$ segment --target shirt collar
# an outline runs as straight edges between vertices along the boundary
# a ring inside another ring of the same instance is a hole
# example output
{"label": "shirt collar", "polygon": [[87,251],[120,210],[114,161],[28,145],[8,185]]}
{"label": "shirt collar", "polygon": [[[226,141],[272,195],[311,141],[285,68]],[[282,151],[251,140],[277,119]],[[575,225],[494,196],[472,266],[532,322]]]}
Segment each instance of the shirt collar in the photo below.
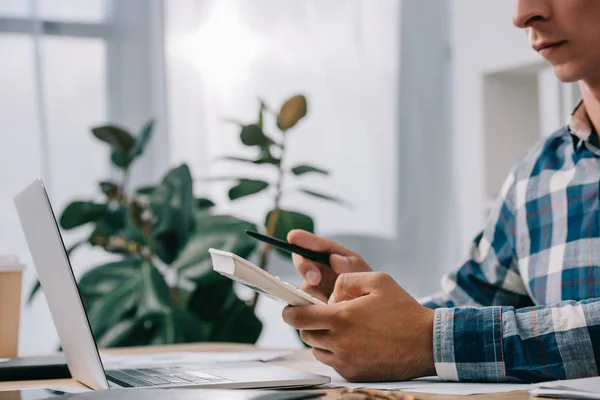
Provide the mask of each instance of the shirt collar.
{"label": "shirt collar", "polygon": [[583,100],[581,99],[569,117],[567,124],[569,131],[573,137],[575,149],[578,149],[583,143],[588,141],[593,132],[593,127],[587,113]]}

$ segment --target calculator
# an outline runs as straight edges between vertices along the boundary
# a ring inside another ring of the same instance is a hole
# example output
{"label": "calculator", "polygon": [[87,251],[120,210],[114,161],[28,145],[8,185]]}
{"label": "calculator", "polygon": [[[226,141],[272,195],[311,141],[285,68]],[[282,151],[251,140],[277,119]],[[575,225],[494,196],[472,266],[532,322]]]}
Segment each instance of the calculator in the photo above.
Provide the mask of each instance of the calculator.
{"label": "calculator", "polygon": [[282,303],[293,306],[298,306],[314,304],[319,305],[327,304],[316,298],[260,268],[249,261],[230,252],[210,248],[209,251],[213,264],[213,270],[255,291]]}

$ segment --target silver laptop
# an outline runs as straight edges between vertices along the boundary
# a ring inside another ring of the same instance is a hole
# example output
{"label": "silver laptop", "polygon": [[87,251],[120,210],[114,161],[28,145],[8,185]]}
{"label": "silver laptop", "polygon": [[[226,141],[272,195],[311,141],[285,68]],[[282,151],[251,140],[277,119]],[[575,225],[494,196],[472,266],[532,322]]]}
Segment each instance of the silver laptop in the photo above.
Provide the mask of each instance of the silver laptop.
{"label": "silver laptop", "polygon": [[105,370],[100,357],[78,289],[77,285],[48,196],[42,181],[37,179],[15,197],[15,204],[30,251],[57,330],[70,373],[74,379],[92,389],[127,388],[169,387],[244,388],[281,388],[314,386],[330,382],[331,378],[259,362],[241,362],[177,366],[169,365],[158,367],[121,370]]}

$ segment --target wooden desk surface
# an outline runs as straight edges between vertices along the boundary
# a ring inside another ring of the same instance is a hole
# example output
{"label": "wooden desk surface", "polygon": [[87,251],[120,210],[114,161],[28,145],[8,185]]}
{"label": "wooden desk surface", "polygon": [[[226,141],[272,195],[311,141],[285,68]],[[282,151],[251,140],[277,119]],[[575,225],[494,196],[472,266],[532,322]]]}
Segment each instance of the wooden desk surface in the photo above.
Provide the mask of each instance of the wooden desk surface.
{"label": "wooden desk surface", "polygon": [[[117,354],[129,354],[153,352],[182,351],[250,351],[258,349],[252,345],[234,344],[213,344],[192,344],[150,347],[119,349],[110,349],[102,350],[103,352]],[[465,396],[421,394],[419,393],[413,395],[418,399],[427,400],[464,400],[468,398],[470,400],[479,400],[483,399],[496,400],[525,400],[530,399],[527,391],[505,393]],[[72,379],[64,379],[62,380],[47,380],[12,382],[0,382],[0,391],[11,390],[37,388],[39,389],[59,386],[84,387]],[[285,365],[295,361],[312,360],[312,353],[308,350],[300,350],[283,360],[271,362],[274,364],[286,366]],[[336,399],[340,389],[322,389],[318,390],[328,392],[327,399]]]}

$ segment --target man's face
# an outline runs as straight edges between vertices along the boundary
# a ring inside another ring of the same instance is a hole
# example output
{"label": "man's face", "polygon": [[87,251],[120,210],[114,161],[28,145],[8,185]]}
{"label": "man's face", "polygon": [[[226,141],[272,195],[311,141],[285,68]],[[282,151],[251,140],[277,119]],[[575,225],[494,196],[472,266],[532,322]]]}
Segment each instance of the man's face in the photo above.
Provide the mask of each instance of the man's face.
{"label": "man's face", "polygon": [[600,0],[515,0],[513,23],[526,32],[533,48],[541,54],[553,68],[556,75],[561,81],[572,82],[583,79],[600,79]]}

